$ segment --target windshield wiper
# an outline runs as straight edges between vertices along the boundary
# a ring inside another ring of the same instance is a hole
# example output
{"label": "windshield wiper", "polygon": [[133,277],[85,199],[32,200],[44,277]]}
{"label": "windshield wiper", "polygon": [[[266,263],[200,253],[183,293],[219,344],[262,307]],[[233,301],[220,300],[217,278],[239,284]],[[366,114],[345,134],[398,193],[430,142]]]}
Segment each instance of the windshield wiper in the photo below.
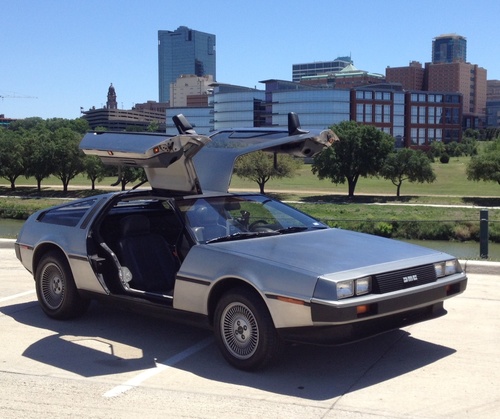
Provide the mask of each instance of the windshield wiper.
{"label": "windshield wiper", "polygon": [[308,230],[309,227],[305,226],[288,226],[290,227],[283,228],[278,230],[279,233],[284,234],[288,233],[299,232],[303,231]]}
{"label": "windshield wiper", "polygon": [[218,237],[211,239],[206,241],[206,243],[211,243],[228,241],[245,239],[255,237],[259,237],[275,235],[281,234],[276,231],[267,231],[265,232],[237,232],[230,235]]}
{"label": "windshield wiper", "polygon": [[279,233],[284,234],[298,232],[309,230],[309,229],[313,230],[320,229],[324,229],[328,227],[324,226],[308,226],[310,227],[304,226],[290,226],[288,227],[277,230]]}

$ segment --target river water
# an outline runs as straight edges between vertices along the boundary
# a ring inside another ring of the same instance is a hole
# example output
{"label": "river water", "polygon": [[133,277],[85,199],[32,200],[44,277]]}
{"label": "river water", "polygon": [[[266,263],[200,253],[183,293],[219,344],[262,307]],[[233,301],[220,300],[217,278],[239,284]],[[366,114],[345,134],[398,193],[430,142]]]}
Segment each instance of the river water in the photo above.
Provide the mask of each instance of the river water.
{"label": "river water", "polygon": [[[439,241],[431,241],[405,240],[405,241],[427,247],[446,252],[459,258],[460,259],[472,259],[479,260],[479,243],[475,242],[461,242]],[[20,220],[4,219],[0,218],[0,238],[15,238],[24,222]],[[500,261],[500,243],[489,243],[488,250],[488,260],[496,261]]]}

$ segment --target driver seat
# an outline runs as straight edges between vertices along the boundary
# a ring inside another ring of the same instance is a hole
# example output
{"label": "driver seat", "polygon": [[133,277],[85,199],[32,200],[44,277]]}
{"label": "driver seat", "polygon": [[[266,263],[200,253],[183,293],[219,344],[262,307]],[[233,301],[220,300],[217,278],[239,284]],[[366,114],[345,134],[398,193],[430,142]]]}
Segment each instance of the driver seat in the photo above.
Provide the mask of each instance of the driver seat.
{"label": "driver seat", "polygon": [[188,217],[190,224],[197,239],[201,242],[227,235],[227,230],[223,223],[225,224],[224,220],[216,210],[208,206],[201,205],[195,209],[188,212]]}
{"label": "driver seat", "polygon": [[146,216],[140,215],[131,215],[124,218],[120,221],[121,236],[118,242],[118,246],[121,264],[129,269],[132,274],[132,279],[129,287],[147,292],[160,293],[165,294],[173,290],[178,264],[169,245],[163,236],[150,231],[150,221]]}

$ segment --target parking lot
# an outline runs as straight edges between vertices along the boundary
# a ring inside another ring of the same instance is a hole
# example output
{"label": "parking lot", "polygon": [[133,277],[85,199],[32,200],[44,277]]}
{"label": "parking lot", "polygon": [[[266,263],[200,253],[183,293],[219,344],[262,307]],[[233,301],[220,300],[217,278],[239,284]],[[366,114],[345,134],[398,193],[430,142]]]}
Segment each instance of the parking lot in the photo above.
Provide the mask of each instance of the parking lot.
{"label": "parking lot", "polygon": [[470,271],[468,288],[465,293],[444,303],[449,315],[382,335],[365,341],[339,347],[289,346],[281,361],[265,371],[249,373],[236,370],[227,365],[218,352],[210,332],[114,309],[94,302],[86,315],[78,320],[63,322],[48,319],[37,305],[32,278],[16,259],[12,246],[0,246],[0,383],[0,418],[66,417],[107,418],[119,417],[256,418],[373,418],[378,417],[409,418],[492,418],[500,412],[500,315],[498,277],[493,269]]}

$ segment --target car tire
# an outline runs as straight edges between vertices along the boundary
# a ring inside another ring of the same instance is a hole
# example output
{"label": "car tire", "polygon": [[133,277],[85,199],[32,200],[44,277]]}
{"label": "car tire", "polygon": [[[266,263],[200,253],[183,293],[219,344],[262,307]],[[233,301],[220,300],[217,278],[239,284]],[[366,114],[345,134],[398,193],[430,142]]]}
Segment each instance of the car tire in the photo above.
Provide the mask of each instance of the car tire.
{"label": "car tire", "polygon": [[83,315],[90,304],[90,300],[81,297],[77,290],[71,270],[67,261],[61,253],[56,251],[50,251],[41,258],[35,273],[35,280],[37,297],[43,311],[47,315],[52,318],[59,319],[71,319]]}
{"label": "car tire", "polygon": [[266,366],[281,353],[282,343],[275,328],[269,312],[265,304],[257,294],[251,290],[244,288],[239,288],[228,292],[221,297],[216,307],[214,320],[214,331],[217,344],[225,359],[236,368],[243,370],[256,370]]}

